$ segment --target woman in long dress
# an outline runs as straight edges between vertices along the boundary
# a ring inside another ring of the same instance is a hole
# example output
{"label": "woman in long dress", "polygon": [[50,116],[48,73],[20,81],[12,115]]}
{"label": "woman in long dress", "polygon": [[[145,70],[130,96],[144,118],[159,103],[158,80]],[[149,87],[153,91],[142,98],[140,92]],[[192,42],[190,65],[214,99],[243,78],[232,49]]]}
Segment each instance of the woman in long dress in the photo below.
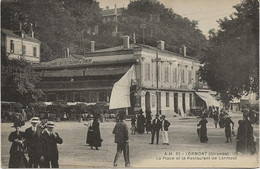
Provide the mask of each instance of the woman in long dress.
{"label": "woman in long dress", "polygon": [[26,168],[28,167],[28,163],[26,158],[24,154],[24,152],[26,148],[24,144],[25,137],[25,133],[20,131],[21,126],[25,125],[24,124],[24,122],[17,120],[12,127],[16,128],[15,129],[15,131],[10,133],[8,140],[13,143],[12,144],[10,150],[9,168]]}
{"label": "woman in long dress", "polygon": [[207,129],[206,125],[208,122],[205,117],[205,116],[200,117],[202,118],[199,123],[199,124],[197,125],[201,127],[199,132],[200,138],[201,143],[206,143],[208,140],[207,133]]}
{"label": "woman in long dress", "polygon": [[145,121],[146,126],[145,124],[147,135],[149,131],[152,132],[152,127],[151,123],[152,117],[151,116],[151,112],[152,111],[148,110],[146,112],[146,123]]}
{"label": "woman in long dress", "polygon": [[100,130],[99,126],[100,124],[98,120],[98,117],[95,117],[94,119],[93,115],[90,115],[90,123],[86,125],[89,127],[88,130],[86,142],[91,148],[92,150],[94,146],[95,147],[97,151],[99,146],[100,147],[101,147],[101,143],[103,140],[101,138],[100,134]]}

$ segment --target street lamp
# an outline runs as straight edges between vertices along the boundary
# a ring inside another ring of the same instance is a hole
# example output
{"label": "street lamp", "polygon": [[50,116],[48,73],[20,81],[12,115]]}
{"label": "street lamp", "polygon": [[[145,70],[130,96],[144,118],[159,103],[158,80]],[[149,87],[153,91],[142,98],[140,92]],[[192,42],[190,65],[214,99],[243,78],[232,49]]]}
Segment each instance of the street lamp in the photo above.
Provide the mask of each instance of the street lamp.
{"label": "street lamp", "polygon": [[158,51],[156,51],[156,58],[151,60],[153,61],[151,62],[156,62],[156,98],[157,102],[156,109],[156,114],[159,115],[159,105],[158,107],[159,103],[159,95],[158,86],[159,76],[158,78],[159,74],[159,63],[161,60],[161,58],[158,58]]}

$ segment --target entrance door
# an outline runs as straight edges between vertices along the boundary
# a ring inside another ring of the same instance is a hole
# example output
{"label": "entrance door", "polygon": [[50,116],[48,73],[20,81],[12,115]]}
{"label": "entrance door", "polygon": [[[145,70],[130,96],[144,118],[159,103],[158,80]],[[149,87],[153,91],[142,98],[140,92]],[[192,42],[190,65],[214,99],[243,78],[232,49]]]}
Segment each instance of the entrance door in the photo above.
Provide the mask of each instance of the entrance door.
{"label": "entrance door", "polygon": [[150,93],[148,92],[146,92],[145,97],[145,105],[146,111],[150,111],[151,110],[150,99]]}
{"label": "entrance door", "polygon": [[178,114],[178,93],[174,93],[174,112]]}
{"label": "entrance door", "polygon": [[186,109],[185,100],[185,93],[182,93],[182,97],[183,109],[184,113],[186,113]]}

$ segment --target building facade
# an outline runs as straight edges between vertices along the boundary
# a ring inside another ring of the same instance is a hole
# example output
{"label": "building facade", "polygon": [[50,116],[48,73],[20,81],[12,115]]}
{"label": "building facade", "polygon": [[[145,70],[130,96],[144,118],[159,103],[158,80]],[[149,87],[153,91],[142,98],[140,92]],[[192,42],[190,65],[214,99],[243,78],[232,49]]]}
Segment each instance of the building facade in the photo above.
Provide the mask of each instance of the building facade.
{"label": "building facade", "polygon": [[20,59],[22,58],[30,62],[35,63],[39,63],[40,61],[40,48],[41,42],[38,40],[34,38],[34,32],[32,32],[31,36],[30,36],[26,34],[22,31],[13,31],[5,29],[1,29],[1,51],[2,49],[1,55],[2,53],[1,59]]}
{"label": "building facade", "polygon": [[[132,102],[129,110],[129,114],[133,113],[141,108],[145,111],[150,110],[154,115],[156,112],[157,103],[156,90],[158,93],[158,107],[161,113],[171,115],[177,113],[184,116],[189,114],[192,109],[197,107],[199,97],[195,93],[200,85],[198,78],[198,71],[201,63],[196,59],[186,55],[186,49],[185,47],[182,55],[165,50],[163,41],[158,41],[158,48],[145,45],[135,44],[129,44],[129,36],[124,37],[124,44],[121,46],[95,51],[88,53],[84,56],[71,54],[64,58],[60,58],[52,61],[38,64],[33,68],[38,72],[42,79],[41,83],[37,84],[37,87],[43,90],[46,94],[44,100],[50,102],[56,101],[79,102],[85,102],[89,103],[104,102],[109,105],[111,93],[114,84],[129,70],[132,65],[135,65],[135,82],[129,90],[131,91],[130,97]],[[156,61],[155,63],[156,56],[161,59],[158,63],[158,90],[157,90]]]}

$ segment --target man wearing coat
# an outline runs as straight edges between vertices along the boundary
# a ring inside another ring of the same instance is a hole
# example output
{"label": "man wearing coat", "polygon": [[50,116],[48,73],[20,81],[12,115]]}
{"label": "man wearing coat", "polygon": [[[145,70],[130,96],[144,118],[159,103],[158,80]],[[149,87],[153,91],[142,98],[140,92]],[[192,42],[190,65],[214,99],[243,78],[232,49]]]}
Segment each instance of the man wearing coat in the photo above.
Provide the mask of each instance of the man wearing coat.
{"label": "man wearing coat", "polygon": [[25,145],[26,145],[29,158],[29,167],[32,168],[38,168],[39,164],[41,167],[40,160],[40,148],[39,150],[40,144],[40,137],[42,132],[42,128],[38,125],[40,121],[38,117],[33,117],[31,120],[31,122],[32,126],[26,129],[25,132]]}
{"label": "man wearing coat", "polygon": [[161,128],[161,123],[159,119],[159,116],[160,115],[156,114],[156,118],[153,120],[152,125],[152,134],[151,143],[149,144],[153,144],[154,142],[154,137],[156,133],[156,141],[158,145],[159,143],[159,132]]}
{"label": "man wearing coat", "polygon": [[125,162],[125,166],[128,167],[129,167],[130,163],[129,156],[129,141],[128,128],[126,123],[125,122],[125,115],[121,112],[119,115],[119,120],[113,130],[113,134],[115,134],[115,143],[117,143],[117,152],[115,156],[114,163],[114,167],[117,167],[117,163],[120,156],[123,150],[123,153]]}
{"label": "man wearing coat", "polygon": [[168,133],[168,129],[170,125],[171,124],[167,121],[169,120],[164,119],[167,117],[164,115],[162,115],[161,128],[162,133],[163,143],[165,145],[169,145]]}
{"label": "man wearing coat", "polygon": [[63,142],[63,140],[59,137],[58,133],[54,132],[53,130],[54,126],[54,122],[50,121],[48,121],[46,127],[47,125],[47,129],[44,130],[41,136],[41,156],[40,160],[44,162],[44,168],[50,168],[50,162],[53,169],[54,168],[59,168],[58,160],[59,156],[58,147],[57,149],[57,144],[62,144]]}

